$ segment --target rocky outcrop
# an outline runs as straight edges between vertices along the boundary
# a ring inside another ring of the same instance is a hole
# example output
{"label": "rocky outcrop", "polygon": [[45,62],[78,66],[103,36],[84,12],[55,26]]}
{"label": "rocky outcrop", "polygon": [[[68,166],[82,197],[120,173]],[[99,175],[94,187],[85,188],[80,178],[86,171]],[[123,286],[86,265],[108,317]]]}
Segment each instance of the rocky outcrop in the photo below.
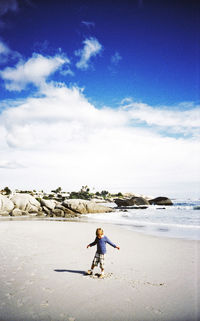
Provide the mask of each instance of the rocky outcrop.
{"label": "rocky outcrop", "polygon": [[98,204],[92,201],[89,201],[81,199],[67,199],[69,200],[65,200],[62,204],[64,206],[68,209],[76,213],[82,214],[93,213],[100,213],[111,212],[113,211],[112,208],[101,205]]}
{"label": "rocky outcrop", "polygon": [[81,214],[94,213],[98,213],[113,212],[112,208],[101,205],[93,201],[89,201],[81,199],[66,199],[63,203],[53,200],[41,199],[39,203],[34,197],[27,193],[18,193],[10,198],[0,194],[0,216],[6,216],[10,215],[12,216],[33,215],[55,217],[61,217],[70,218],[77,217]]}
{"label": "rocky outcrop", "polygon": [[150,205],[148,201],[142,197],[133,197],[129,199],[114,199],[114,201],[117,205],[119,207],[126,207],[135,206],[135,205],[137,206]]}
{"label": "rocky outcrop", "polygon": [[9,215],[9,213],[13,210],[14,206],[13,202],[5,196],[0,194],[0,215],[5,216]]}
{"label": "rocky outcrop", "polygon": [[29,194],[22,194],[18,193],[20,194],[15,194],[11,199],[14,205],[14,207],[26,212],[31,213],[36,213],[38,212],[40,208],[40,204],[34,197]]}
{"label": "rocky outcrop", "polygon": [[149,199],[149,203],[152,205],[158,205],[169,206],[173,205],[173,202],[171,201],[172,200],[166,197],[158,197],[150,200]]}

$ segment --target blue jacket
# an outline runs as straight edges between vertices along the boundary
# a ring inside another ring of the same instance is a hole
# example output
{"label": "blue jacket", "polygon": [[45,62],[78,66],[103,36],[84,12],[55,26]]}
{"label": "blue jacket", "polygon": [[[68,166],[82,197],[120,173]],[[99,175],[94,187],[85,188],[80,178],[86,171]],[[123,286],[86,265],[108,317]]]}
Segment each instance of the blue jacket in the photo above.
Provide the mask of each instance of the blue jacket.
{"label": "blue jacket", "polygon": [[107,237],[108,236],[103,236],[100,240],[97,236],[95,240],[95,241],[88,245],[91,247],[95,245],[97,245],[97,253],[101,254],[105,254],[106,252],[106,243],[107,243],[113,247],[116,248],[116,245],[111,242]]}

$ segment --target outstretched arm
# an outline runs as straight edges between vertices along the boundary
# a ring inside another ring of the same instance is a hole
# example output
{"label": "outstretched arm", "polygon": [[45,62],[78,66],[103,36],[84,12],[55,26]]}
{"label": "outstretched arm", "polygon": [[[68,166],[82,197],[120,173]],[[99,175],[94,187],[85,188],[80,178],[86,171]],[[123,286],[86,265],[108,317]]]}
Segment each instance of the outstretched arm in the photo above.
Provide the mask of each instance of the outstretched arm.
{"label": "outstretched arm", "polygon": [[88,245],[87,244],[87,248],[94,246],[97,244],[97,237],[94,242],[93,242]]}
{"label": "outstretched arm", "polygon": [[120,249],[120,247],[119,247],[113,243],[106,237],[106,242],[113,247],[118,249],[119,251]]}

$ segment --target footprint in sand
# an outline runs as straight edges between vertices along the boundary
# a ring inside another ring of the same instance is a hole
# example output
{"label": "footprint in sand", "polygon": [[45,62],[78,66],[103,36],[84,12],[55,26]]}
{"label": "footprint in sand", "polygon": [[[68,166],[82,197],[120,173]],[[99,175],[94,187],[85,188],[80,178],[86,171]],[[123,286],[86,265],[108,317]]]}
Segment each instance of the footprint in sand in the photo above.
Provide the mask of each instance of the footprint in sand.
{"label": "footprint in sand", "polygon": [[91,277],[89,278],[97,279],[101,279],[112,278],[113,277],[113,273],[107,273],[102,277],[99,276],[102,274],[98,273],[96,273],[92,275],[87,275],[87,274],[85,275]]}
{"label": "footprint in sand", "polygon": [[43,286],[42,290],[47,292],[52,293],[55,291],[49,288],[44,288]]}
{"label": "footprint in sand", "polygon": [[11,293],[6,293],[5,296],[6,297],[10,300],[12,298],[13,294]]}
{"label": "footprint in sand", "polygon": [[17,303],[17,307],[19,307],[19,308],[23,306],[24,304],[22,300],[18,300]]}
{"label": "footprint in sand", "polygon": [[145,286],[147,283],[147,285],[156,286],[166,286],[166,284],[161,282],[162,283],[153,283],[146,281],[144,282]]}
{"label": "footprint in sand", "polygon": [[20,287],[20,291],[25,291],[26,287],[22,286],[24,287]]}
{"label": "footprint in sand", "polygon": [[4,308],[3,307],[7,304],[4,302],[3,301],[0,305],[0,310]]}
{"label": "footprint in sand", "polygon": [[161,310],[153,308],[152,306],[147,306],[144,308],[156,314],[162,314],[163,312]]}
{"label": "footprint in sand", "polygon": [[20,266],[17,268],[17,271],[21,271],[23,268],[24,267]]}
{"label": "footprint in sand", "polygon": [[14,279],[13,278],[5,282],[7,285],[10,285],[16,280]]}
{"label": "footprint in sand", "polygon": [[33,283],[33,281],[31,280],[27,280],[25,283],[25,285],[32,285]]}
{"label": "footprint in sand", "polygon": [[43,301],[40,305],[41,307],[45,307],[44,308],[49,306],[49,305],[48,301]]}

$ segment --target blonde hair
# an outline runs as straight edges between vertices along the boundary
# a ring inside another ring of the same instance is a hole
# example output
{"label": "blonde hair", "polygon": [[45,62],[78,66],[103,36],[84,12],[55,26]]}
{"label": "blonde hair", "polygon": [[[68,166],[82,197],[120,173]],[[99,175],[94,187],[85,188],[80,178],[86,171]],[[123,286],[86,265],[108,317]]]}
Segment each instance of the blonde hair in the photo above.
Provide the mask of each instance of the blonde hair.
{"label": "blonde hair", "polygon": [[103,235],[104,232],[102,228],[97,228],[96,231],[96,236],[100,235],[99,234]]}

